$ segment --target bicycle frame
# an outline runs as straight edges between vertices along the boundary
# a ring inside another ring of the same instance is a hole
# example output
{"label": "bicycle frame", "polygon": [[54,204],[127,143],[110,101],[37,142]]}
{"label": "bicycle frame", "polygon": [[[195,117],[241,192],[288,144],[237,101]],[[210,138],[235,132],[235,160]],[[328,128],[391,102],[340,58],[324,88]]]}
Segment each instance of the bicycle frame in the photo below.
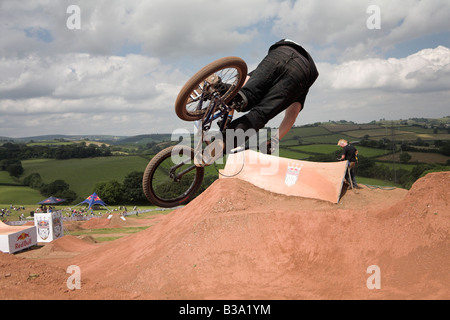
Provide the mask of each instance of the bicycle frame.
{"label": "bicycle frame", "polygon": [[[216,91],[211,98],[211,102],[204,116],[201,121],[201,128],[197,129],[201,130],[201,138],[199,142],[200,148],[204,141],[208,146],[211,142],[208,140],[204,139],[204,133],[210,130],[212,124],[216,119],[221,119],[219,126],[220,131],[222,134],[225,130],[228,124],[233,119],[234,110],[227,105],[219,94]],[[208,166],[202,162],[200,162],[198,164],[194,164],[176,175],[174,174],[175,170],[183,165],[190,163],[191,159],[186,160],[172,167],[170,171],[170,177],[175,181],[179,181],[183,175],[193,170],[202,163],[201,167],[202,166]],[[205,100],[205,96],[208,92],[209,84],[205,81],[202,92],[200,96],[199,102],[197,106],[197,110],[201,110]]]}
{"label": "bicycle frame", "polygon": [[[220,124],[219,128],[222,133],[227,126],[228,122],[232,121],[234,110],[227,106],[220,95],[216,91],[212,97],[210,105],[202,120],[202,133],[207,131],[210,129],[212,122],[222,117],[222,121]],[[205,96],[205,91],[203,91],[201,95],[199,103],[196,110],[201,110],[202,108]],[[204,88],[208,88],[209,86],[205,80]],[[219,109],[217,113],[215,113],[217,108]]]}

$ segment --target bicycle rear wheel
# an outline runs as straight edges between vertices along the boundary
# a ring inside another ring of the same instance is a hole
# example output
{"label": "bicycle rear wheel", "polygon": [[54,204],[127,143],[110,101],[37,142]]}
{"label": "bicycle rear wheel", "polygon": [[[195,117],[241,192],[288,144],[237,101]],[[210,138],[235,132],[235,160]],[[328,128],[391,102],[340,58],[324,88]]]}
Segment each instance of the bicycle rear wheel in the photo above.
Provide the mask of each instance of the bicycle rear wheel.
{"label": "bicycle rear wheel", "polygon": [[201,185],[204,175],[204,168],[195,166],[194,161],[194,151],[191,147],[176,145],[165,149],[161,151],[150,161],[145,170],[143,177],[143,191],[148,200],[153,204],[162,207],[169,208],[185,204],[192,199]]}
{"label": "bicycle rear wheel", "polygon": [[241,58],[232,56],[219,59],[209,64],[204,67],[188,80],[178,94],[175,104],[175,110],[178,117],[183,120],[188,121],[193,121],[201,119],[208,108],[211,101],[210,99],[216,91],[226,104],[235,96],[244,83],[247,75],[247,65]]}

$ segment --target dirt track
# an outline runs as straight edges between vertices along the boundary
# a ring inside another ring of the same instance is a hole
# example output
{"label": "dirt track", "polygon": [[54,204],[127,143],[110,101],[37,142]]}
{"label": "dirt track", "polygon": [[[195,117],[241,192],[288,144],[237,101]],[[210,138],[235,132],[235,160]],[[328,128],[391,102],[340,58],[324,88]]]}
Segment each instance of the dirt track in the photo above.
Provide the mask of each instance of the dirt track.
{"label": "dirt track", "polygon": [[[388,190],[363,188],[354,192],[348,189],[339,204],[273,194],[236,179],[217,180],[212,186],[188,205],[161,218],[159,223],[145,230],[102,245],[92,244],[72,236],[65,236],[38,250],[39,252],[14,255],[0,254],[0,299],[26,299],[209,299],[449,299],[450,267],[450,192],[448,188],[450,172],[430,174],[416,182],[409,191],[400,189]],[[83,282],[80,290],[68,290],[65,283],[69,275],[65,271],[68,265],[78,265],[81,269]],[[373,265],[380,267],[381,289],[369,290],[367,286],[367,268]],[[30,278],[30,273],[40,275]]]}

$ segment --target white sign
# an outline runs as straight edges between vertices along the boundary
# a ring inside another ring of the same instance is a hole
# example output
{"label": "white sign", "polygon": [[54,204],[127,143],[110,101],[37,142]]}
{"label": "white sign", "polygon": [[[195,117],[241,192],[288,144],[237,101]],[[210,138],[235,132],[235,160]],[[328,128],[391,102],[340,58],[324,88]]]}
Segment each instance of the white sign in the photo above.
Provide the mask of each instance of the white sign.
{"label": "white sign", "polygon": [[34,219],[37,232],[38,242],[50,242],[63,236],[64,234],[63,227],[62,214],[60,210],[55,212],[47,213],[34,213]]}
{"label": "white sign", "polygon": [[8,226],[2,225],[5,227],[0,230],[0,251],[7,253],[14,253],[18,251],[22,250],[37,244],[36,228],[32,226],[31,227],[15,226]]}

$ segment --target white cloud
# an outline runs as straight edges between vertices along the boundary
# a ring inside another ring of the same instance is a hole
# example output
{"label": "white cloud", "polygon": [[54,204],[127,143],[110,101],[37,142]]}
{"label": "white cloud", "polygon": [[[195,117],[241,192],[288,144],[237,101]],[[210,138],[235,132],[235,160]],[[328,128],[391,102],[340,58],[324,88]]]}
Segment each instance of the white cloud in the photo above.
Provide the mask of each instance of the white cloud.
{"label": "white cloud", "polygon": [[0,75],[0,93],[4,99],[13,99],[36,98],[49,96],[61,99],[72,99],[89,98],[105,96],[118,96],[128,100],[148,99],[181,84],[186,77],[177,70],[171,70],[170,66],[164,65],[157,59],[140,55],[129,55],[125,57],[109,56],[93,56],[89,54],[66,54],[42,57],[33,54],[22,59],[17,58],[0,60],[0,67],[3,71]]}
{"label": "white cloud", "polygon": [[[385,58],[386,53],[401,44],[422,40],[427,36],[450,32],[447,14],[450,10],[450,2],[446,0],[405,0],[399,1],[377,0],[245,0],[151,0],[95,0],[54,1],[46,0],[2,0],[0,7],[0,135],[15,137],[49,133],[78,133],[131,135],[155,132],[169,132],[183,126],[191,130],[191,125],[180,120],[174,115],[173,104],[180,88],[192,73],[215,57],[241,52],[251,70],[265,54],[273,39],[290,38],[305,45],[317,63],[320,74],[307,99],[306,106],[299,119],[301,124],[332,119],[348,118],[355,121],[369,121],[378,118],[447,115],[450,77],[448,40],[432,47],[415,42],[417,48],[398,58]],[[70,30],[66,27],[67,7],[72,4],[81,7],[81,30]],[[366,25],[368,15],[366,10],[369,5],[378,5],[381,10],[381,30],[369,30]]]}
{"label": "white cloud", "polygon": [[[87,54],[64,54],[46,57],[30,56],[20,59],[1,59],[0,68],[6,72],[0,74],[0,113],[3,119],[2,131],[14,137],[33,131],[54,133],[56,129],[73,134],[78,131],[101,132],[113,133],[119,129],[126,134],[130,132],[137,134],[166,130],[167,126],[162,121],[154,122],[162,116],[174,115],[173,105],[179,90],[188,77],[178,70],[163,64],[157,59],[139,55],[129,55],[125,57],[109,56],[94,56]],[[124,123],[129,120],[125,128]]]}
{"label": "white cloud", "polygon": [[[294,39],[312,49],[315,56],[322,60],[334,58],[340,61],[373,57],[377,57],[392,49],[398,44],[429,35],[437,31],[444,32],[449,32],[448,13],[450,9],[450,2],[445,0],[430,0],[426,1],[416,0],[391,1],[387,0],[331,0],[321,1],[305,0],[303,1],[285,1],[278,13],[278,17],[274,27],[274,33]],[[367,29],[367,20],[374,13],[367,13],[367,8],[372,5],[378,6],[380,10],[380,17],[381,29]]]}
{"label": "white cloud", "polygon": [[[175,57],[194,55],[212,55],[251,41],[257,32],[252,26],[259,22],[273,17],[277,12],[278,2],[273,0],[249,0],[245,1],[231,0],[194,0],[190,1],[178,0],[154,0],[150,1],[134,0],[124,2],[120,0],[77,0],[70,3],[80,8],[81,26],[80,30],[69,30],[66,26],[66,21],[70,16],[66,11],[69,3],[62,1],[29,0],[15,1],[6,0],[0,4],[0,18],[2,22],[0,29],[5,36],[0,55],[12,54],[21,55],[36,51],[55,54],[73,51],[104,55],[113,55],[126,46],[137,46],[142,48],[143,53],[156,56]],[[37,30],[48,33],[52,39],[50,43],[37,36]],[[31,37],[25,30],[36,30]]]}
{"label": "white cloud", "polygon": [[410,92],[441,91],[450,90],[450,49],[442,46],[432,49],[425,49],[418,52],[405,58],[398,59],[394,58],[384,59],[377,58],[361,60],[353,60],[337,65],[325,64],[321,64],[323,83],[326,87],[337,90],[358,89],[381,89],[389,91],[405,91]]}
{"label": "white cloud", "polygon": [[450,96],[450,49],[442,46],[432,49],[425,49],[401,59],[392,58],[384,59],[379,58],[354,60],[339,64],[317,63],[320,74],[319,78],[311,89],[303,110],[296,124],[303,124],[321,121],[336,120],[349,120],[357,122],[368,122],[381,119],[406,119],[414,117],[440,117],[448,115],[448,103]]}

